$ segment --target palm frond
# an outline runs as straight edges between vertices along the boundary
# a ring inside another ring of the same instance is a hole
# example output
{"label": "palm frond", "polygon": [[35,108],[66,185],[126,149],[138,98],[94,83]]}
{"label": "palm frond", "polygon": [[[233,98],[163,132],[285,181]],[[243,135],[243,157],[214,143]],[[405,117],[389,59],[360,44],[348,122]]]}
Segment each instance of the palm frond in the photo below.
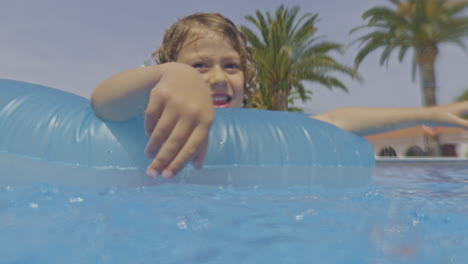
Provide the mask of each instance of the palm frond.
{"label": "palm frond", "polygon": [[453,39],[447,42],[452,43],[454,44],[460,48],[465,52],[467,52],[467,47],[463,40],[457,39]]}
{"label": "palm frond", "polygon": [[244,34],[249,41],[249,43],[253,49],[264,49],[265,45],[265,44],[261,42],[261,41],[253,31],[248,28],[244,26],[241,26],[240,29]]}
{"label": "palm frond", "polygon": [[364,47],[361,48],[355,58],[354,63],[356,69],[357,69],[364,59],[366,57],[372,52],[378,49],[378,48],[385,47],[386,45],[386,43],[384,41],[377,39],[376,40],[370,41],[367,42]]}
{"label": "palm frond", "polygon": [[257,29],[259,29],[262,36],[264,42],[268,45],[268,27],[269,29],[267,22],[266,22],[264,17],[261,12],[257,11],[256,14],[256,18],[255,18],[252,16],[248,15],[244,18],[248,21],[256,25]]}
{"label": "palm frond", "polygon": [[372,42],[377,41],[382,42],[382,45],[384,45],[386,41],[387,42],[393,38],[393,34],[387,31],[382,31],[378,30],[378,31],[371,32],[357,39],[351,43],[351,45],[356,43],[359,42],[361,46],[362,45],[365,44],[368,42]]}
{"label": "palm frond", "polygon": [[453,4],[445,9],[444,12],[448,17],[453,17],[464,11],[468,6],[468,2],[466,1],[462,2],[460,2]]}
{"label": "palm frond", "polygon": [[314,45],[308,45],[310,46],[303,50],[302,54],[304,57],[308,57],[312,56],[316,54],[323,54],[328,53],[333,51],[342,54],[344,53],[343,46],[343,44],[333,42],[323,41],[325,42],[321,42]]}
{"label": "palm frond", "polygon": [[381,65],[386,64],[388,67],[388,62],[391,54],[393,50],[397,48],[397,46],[395,45],[389,45],[385,46],[384,50],[381,55],[379,63]]}
{"label": "palm frond", "polygon": [[439,31],[435,34],[434,39],[441,42],[446,41],[452,41],[453,39],[462,38],[468,36],[468,17],[463,17],[465,18],[455,18],[451,20],[447,23],[442,26],[441,27]]}
{"label": "palm frond", "polygon": [[399,62],[402,62],[407,52],[410,47],[409,45],[402,45],[400,48],[398,58]]}
{"label": "palm frond", "polygon": [[403,25],[403,26],[408,24],[408,22],[405,18],[401,16],[394,10],[388,7],[374,7],[364,12],[362,16],[363,21],[364,20],[369,19],[367,26],[372,26],[380,22],[383,22],[389,25]]}
{"label": "palm frond", "polygon": [[400,4],[401,3],[400,0],[388,0],[391,2],[396,5]]}
{"label": "palm frond", "polygon": [[412,70],[411,74],[412,78],[412,81],[415,81],[416,77],[417,67],[417,57],[416,52],[414,52],[412,60]]}

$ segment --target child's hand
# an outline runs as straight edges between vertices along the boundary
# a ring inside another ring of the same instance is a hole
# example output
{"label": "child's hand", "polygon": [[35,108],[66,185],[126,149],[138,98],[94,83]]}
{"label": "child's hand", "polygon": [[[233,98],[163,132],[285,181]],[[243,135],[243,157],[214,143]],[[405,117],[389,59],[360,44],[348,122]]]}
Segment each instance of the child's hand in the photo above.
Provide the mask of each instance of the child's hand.
{"label": "child's hand", "polygon": [[427,119],[430,121],[437,122],[447,123],[463,127],[468,130],[468,120],[464,118],[464,115],[468,114],[468,101],[459,102],[450,104],[428,107],[428,113],[429,115]]}
{"label": "child's hand", "polygon": [[151,92],[145,116],[145,126],[150,139],[145,151],[148,156],[154,159],[146,171],[149,176],[156,177],[160,174],[167,178],[173,177],[189,160],[193,159],[194,166],[198,168],[202,166],[207,147],[209,130],[215,116],[210,88],[197,70],[187,65],[178,63],[167,63],[162,77],[156,86]]}

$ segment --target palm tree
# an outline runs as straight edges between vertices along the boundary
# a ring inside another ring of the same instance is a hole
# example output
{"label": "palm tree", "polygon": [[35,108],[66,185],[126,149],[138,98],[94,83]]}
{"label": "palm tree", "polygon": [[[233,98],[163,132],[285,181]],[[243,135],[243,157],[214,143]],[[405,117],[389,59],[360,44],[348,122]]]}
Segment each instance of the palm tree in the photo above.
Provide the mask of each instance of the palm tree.
{"label": "palm tree", "polygon": [[[393,51],[398,50],[398,56],[400,63],[409,50],[413,50],[413,65],[412,69],[413,81],[417,67],[420,72],[423,97],[423,105],[427,106],[436,105],[436,82],[434,66],[439,52],[439,43],[453,43],[465,49],[462,38],[468,35],[468,17],[461,15],[468,5],[467,1],[433,0],[389,0],[395,7],[378,6],[367,10],[362,16],[363,20],[368,20],[367,24],[354,29],[350,32],[352,33],[363,28],[372,30],[356,40],[362,45],[355,59],[355,68],[359,65],[368,54],[378,49],[383,48],[380,60],[380,65],[387,64]],[[433,146],[428,152],[438,156],[439,150],[438,138],[429,139]]]}
{"label": "palm tree", "polygon": [[304,81],[316,82],[328,88],[339,88],[347,91],[346,86],[336,77],[332,73],[342,73],[353,78],[360,78],[353,68],[338,63],[329,53],[336,52],[342,52],[343,45],[331,42],[318,42],[316,23],[318,18],[317,14],[313,15],[308,13],[298,18],[300,7],[294,7],[290,9],[280,6],[273,15],[268,12],[264,15],[257,9],[255,17],[250,15],[246,16],[246,20],[254,24],[259,32],[260,36],[255,35],[254,31],[244,26],[240,28],[245,34],[257,65],[257,87],[250,97],[249,106],[267,109],[288,111],[288,102],[293,92],[304,102],[310,99],[309,93],[304,86]]}

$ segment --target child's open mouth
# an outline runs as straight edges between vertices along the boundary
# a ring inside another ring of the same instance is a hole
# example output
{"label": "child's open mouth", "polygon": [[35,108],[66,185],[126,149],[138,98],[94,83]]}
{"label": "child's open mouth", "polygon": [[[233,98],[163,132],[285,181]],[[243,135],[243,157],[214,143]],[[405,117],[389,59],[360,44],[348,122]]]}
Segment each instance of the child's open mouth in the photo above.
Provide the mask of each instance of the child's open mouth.
{"label": "child's open mouth", "polygon": [[212,95],[214,106],[218,108],[225,108],[230,106],[230,102],[232,98],[232,97],[226,94],[214,94]]}

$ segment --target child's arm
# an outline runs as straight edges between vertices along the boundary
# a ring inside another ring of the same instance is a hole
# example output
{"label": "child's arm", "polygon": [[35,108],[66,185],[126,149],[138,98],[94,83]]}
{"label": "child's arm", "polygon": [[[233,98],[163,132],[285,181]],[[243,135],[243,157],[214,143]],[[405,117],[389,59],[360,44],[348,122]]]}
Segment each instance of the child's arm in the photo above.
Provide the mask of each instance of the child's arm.
{"label": "child's arm", "polygon": [[341,128],[363,136],[418,125],[425,124],[431,126],[439,125],[443,126],[460,126],[468,129],[468,121],[460,116],[468,112],[468,101],[438,106],[418,108],[341,108],[322,114],[311,117],[336,125]]}
{"label": "child's arm", "polygon": [[172,177],[183,167],[185,163],[193,159],[195,167],[201,167],[207,147],[207,137],[215,114],[210,89],[208,85],[197,70],[187,65],[178,63],[168,63],[159,65],[138,68],[122,72],[107,79],[96,88],[91,97],[91,102],[94,110],[99,117],[105,120],[116,121],[129,119],[145,112],[145,126],[150,139],[145,151],[147,155],[154,159],[148,168],[147,173],[151,176],[156,176],[161,173],[166,177]]}

